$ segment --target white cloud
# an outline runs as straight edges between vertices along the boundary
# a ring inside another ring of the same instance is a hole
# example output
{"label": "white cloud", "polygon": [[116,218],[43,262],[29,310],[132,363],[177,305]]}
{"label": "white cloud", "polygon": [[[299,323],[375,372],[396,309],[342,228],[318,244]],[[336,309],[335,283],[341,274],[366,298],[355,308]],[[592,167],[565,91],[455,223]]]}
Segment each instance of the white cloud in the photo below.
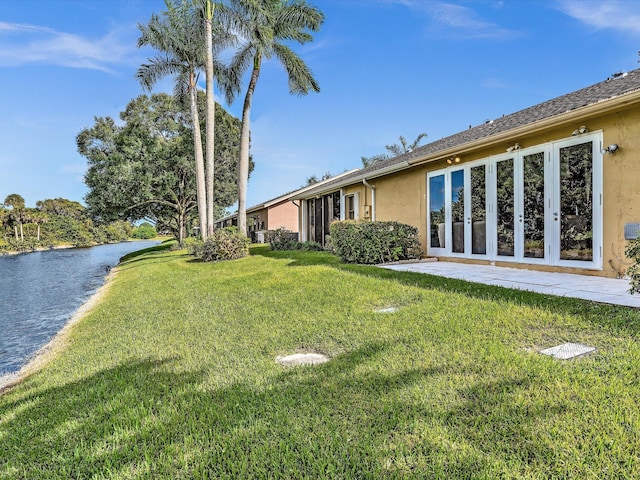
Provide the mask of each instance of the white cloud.
{"label": "white cloud", "polygon": [[112,66],[123,62],[135,49],[135,45],[130,41],[121,41],[119,31],[113,31],[99,39],[91,39],[74,34],[54,30],[47,27],[32,25],[0,22],[0,67],[40,64],[53,65],[75,68],[90,69],[110,72]]}
{"label": "white cloud", "polygon": [[[518,37],[522,34],[516,30],[504,28],[493,22],[484,19],[477,12],[471,8],[457,4],[438,1],[412,0],[378,0],[384,4],[399,4],[425,14],[433,21],[429,28],[441,35],[463,39],[497,39]],[[492,7],[498,9],[502,7],[502,2],[495,2]]]}
{"label": "white cloud", "polygon": [[634,33],[640,35],[640,3],[625,0],[607,1],[575,0],[562,0],[557,3],[557,7],[560,11],[573,18],[589,26],[599,29],[609,29]]}

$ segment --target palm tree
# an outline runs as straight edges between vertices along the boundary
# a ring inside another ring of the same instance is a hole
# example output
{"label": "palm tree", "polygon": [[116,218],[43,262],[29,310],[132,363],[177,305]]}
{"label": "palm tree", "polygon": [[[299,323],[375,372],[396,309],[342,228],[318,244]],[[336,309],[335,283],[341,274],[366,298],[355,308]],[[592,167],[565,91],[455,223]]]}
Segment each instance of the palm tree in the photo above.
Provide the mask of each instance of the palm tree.
{"label": "palm tree", "polygon": [[207,207],[207,236],[212,235],[214,227],[214,183],[215,163],[214,159],[215,123],[214,69],[213,40],[213,19],[215,8],[215,3],[211,0],[201,0],[201,4],[204,23],[206,57],[205,68],[206,96],[206,121],[205,144],[205,176]]}
{"label": "palm tree", "polygon": [[[251,73],[244,99],[242,118],[238,175],[238,230],[246,236],[246,199],[249,165],[250,113],[252,100],[260,73],[262,62],[275,57],[284,67],[287,73],[290,93],[300,95],[307,94],[311,91],[319,92],[320,88],[304,61],[285,44],[292,41],[303,44],[314,39],[309,32],[317,32],[324,20],[324,15],[315,7],[307,4],[305,0],[231,0],[230,10],[224,12],[224,20],[229,31],[236,31],[242,42],[231,62],[230,70],[237,80],[251,68]],[[239,81],[224,90],[230,102],[240,90]]]}
{"label": "palm tree", "polygon": [[18,194],[10,194],[5,198],[4,203],[5,206],[11,207],[11,210],[9,214],[9,220],[14,229],[16,242],[18,239],[18,225],[19,227],[22,240],[24,240],[23,223],[26,217],[24,213],[25,207],[25,202],[23,197]]}
{"label": "palm tree", "polygon": [[386,145],[385,148],[390,152],[396,156],[413,151],[419,144],[422,140],[422,139],[427,137],[427,133],[420,133],[412,143],[408,144],[405,138],[401,135],[399,136],[400,144]]}
{"label": "palm tree", "polygon": [[175,76],[175,93],[180,99],[188,96],[189,100],[193,132],[194,149],[196,168],[196,190],[200,228],[200,236],[207,238],[207,206],[204,163],[199,118],[197,104],[197,83],[200,69],[204,62],[205,48],[198,17],[191,4],[184,0],[166,0],[167,11],[163,13],[163,19],[154,13],[147,25],[137,25],[142,34],[138,41],[138,47],[148,45],[163,53],[157,55],[139,68],[136,77],[146,89],[150,90],[157,81],[168,75]]}
{"label": "palm tree", "polygon": [[380,154],[369,157],[361,157],[362,162],[364,167],[366,167],[374,164],[412,151],[417,148],[422,139],[427,137],[427,133],[420,133],[410,145],[402,135],[399,136],[400,144],[386,145],[385,148],[391,155],[387,154]]}
{"label": "palm tree", "polygon": [[3,237],[6,242],[6,228],[11,225],[10,224],[9,215],[9,210],[5,209],[3,204],[0,204],[0,227],[2,228],[3,232]]}
{"label": "palm tree", "polygon": [[30,209],[29,213],[31,222],[36,224],[37,230],[37,241],[40,242],[41,232],[41,225],[48,223],[49,219],[48,215],[40,209]]}

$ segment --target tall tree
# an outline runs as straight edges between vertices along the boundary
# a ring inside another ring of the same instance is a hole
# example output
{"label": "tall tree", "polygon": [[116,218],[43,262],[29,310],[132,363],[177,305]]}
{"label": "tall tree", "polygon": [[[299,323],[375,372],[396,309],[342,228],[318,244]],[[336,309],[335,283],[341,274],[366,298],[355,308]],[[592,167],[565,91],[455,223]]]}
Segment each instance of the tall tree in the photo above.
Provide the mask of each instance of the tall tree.
{"label": "tall tree", "polygon": [[215,150],[215,107],[214,84],[213,33],[213,20],[215,8],[215,3],[211,0],[201,0],[203,18],[206,56],[205,69],[206,95],[205,167],[205,176],[207,207],[207,236],[212,235],[214,227],[214,200]]}
{"label": "tall tree", "polygon": [[[112,119],[97,118],[94,126],[83,130],[77,137],[78,151],[88,159],[89,166],[85,179],[89,192],[85,199],[94,217],[101,221],[151,219],[159,225],[170,229],[180,241],[184,239],[195,215],[197,205],[194,164],[192,158],[193,131],[190,125],[190,115],[183,111],[183,105],[169,94],[155,94],[149,97],[142,95],[131,101],[120,116],[123,125],[116,125]],[[237,198],[236,179],[240,122],[217,104],[215,112],[218,132],[216,136],[216,183],[214,212],[220,214]],[[204,93],[198,92],[198,107],[202,112],[205,108]]]}
{"label": "tall tree", "polygon": [[166,0],[167,11],[163,12],[161,17],[154,14],[147,25],[137,25],[142,34],[138,41],[138,47],[148,45],[162,53],[151,59],[140,67],[136,75],[144,87],[150,90],[158,80],[168,75],[174,75],[176,96],[183,98],[188,97],[192,121],[197,191],[197,203],[201,237],[206,239],[208,230],[207,219],[206,183],[199,115],[197,105],[197,83],[200,69],[204,63],[205,47],[199,22],[199,18],[189,1]]}
{"label": "tall tree", "polygon": [[48,215],[40,209],[29,209],[29,218],[32,223],[36,224],[37,230],[36,236],[38,243],[41,239],[41,225],[46,224],[49,219]]}
{"label": "tall tree", "polygon": [[1,203],[0,206],[0,227],[2,228],[3,232],[3,237],[6,242],[6,228],[10,225],[10,221],[9,212]]}
{"label": "tall tree", "polygon": [[54,199],[47,199],[36,202],[36,208],[49,216],[63,216],[75,219],[76,220],[82,220],[87,217],[86,208],[78,202],[62,198],[56,198]]}
{"label": "tall tree", "polygon": [[384,154],[378,154],[371,157],[361,157],[364,168],[374,164],[412,151],[418,147],[423,138],[427,137],[427,133],[420,133],[413,142],[409,143],[407,141],[402,135],[399,136],[400,144],[385,145],[385,149],[390,153]]}
{"label": "tall tree", "polygon": [[26,220],[25,201],[21,195],[17,194],[9,194],[4,201],[5,206],[12,207],[9,216],[11,223],[14,227],[14,230],[16,241],[18,240],[18,228],[19,226],[21,240],[24,240],[23,224]]}
{"label": "tall tree", "polygon": [[[306,94],[312,91],[319,92],[320,88],[307,65],[286,43],[293,41],[302,44],[314,40],[310,32],[317,32],[324,20],[324,15],[315,7],[308,4],[303,0],[230,0],[230,10],[224,12],[223,20],[229,30],[236,31],[242,41],[231,62],[230,69],[233,78],[240,79],[245,72],[251,71],[244,99],[238,173],[238,228],[241,233],[246,235],[246,200],[249,166],[250,114],[252,101],[263,61],[275,57],[284,67],[287,73],[290,93],[300,95]],[[229,102],[240,91],[241,87],[238,81],[224,89]]]}

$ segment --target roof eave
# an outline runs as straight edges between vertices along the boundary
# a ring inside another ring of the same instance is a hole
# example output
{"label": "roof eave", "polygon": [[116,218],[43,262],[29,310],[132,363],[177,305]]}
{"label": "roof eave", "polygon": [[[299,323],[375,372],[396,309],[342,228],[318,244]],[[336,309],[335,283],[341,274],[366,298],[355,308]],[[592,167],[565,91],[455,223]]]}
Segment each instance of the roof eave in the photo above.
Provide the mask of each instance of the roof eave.
{"label": "roof eave", "polygon": [[537,133],[559,124],[575,121],[589,115],[598,114],[605,114],[640,100],[640,90],[621,95],[610,99],[604,100],[524,125],[496,134],[433,153],[427,156],[406,161],[410,166],[414,166],[440,160],[449,156],[467,153],[482,147],[489,147],[512,140],[516,137],[523,135],[529,135]]}
{"label": "roof eave", "polygon": [[325,188],[320,188],[307,195],[301,194],[292,198],[292,200],[299,200],[314,197],[338,190],[347,186],[361,183],[365,179],[371,179],[375,178],[406,169],[411,166],[405,161],[383,168],[355,176],[330,185]]}

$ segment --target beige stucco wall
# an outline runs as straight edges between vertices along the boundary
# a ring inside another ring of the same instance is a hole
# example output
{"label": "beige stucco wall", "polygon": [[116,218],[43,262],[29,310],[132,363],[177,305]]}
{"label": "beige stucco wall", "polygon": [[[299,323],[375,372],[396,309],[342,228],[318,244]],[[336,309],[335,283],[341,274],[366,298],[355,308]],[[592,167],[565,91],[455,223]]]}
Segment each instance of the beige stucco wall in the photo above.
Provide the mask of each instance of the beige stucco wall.
{"label": "beige stucco wall", "polygon": [[[537,265],[507,263],[508,266],[555,271],[562,271],[613,277],[622,275],[629,263],[625,256],[624,224],[630,222],[640,222],[640,105],[628,105],[612,113],[593,115],[578,118],[531,135],[520,135],[495,146],[477,149],[460,155],[462,160],[461,164],[505,153],[506,148],[517,142],[525,148],[570,138],[572,131],[582,125],[586,125],[590,132],[602,131],[604,147],[614,143],[619,144],[619,150],[614,154],[604,154],[603,162],[603,270],[599,271]],[[376,188],[376,220],[395,220],[415,226],[419,229],[424,252],[426,255],[426,227],[427,223],[426,204],[426,173],[447,167],[443,159],[367,181]],[[365,205],[371,205],[371,190],[360,183],[344,188],[345,195],[358,191],[360,195],[360,218],[364,219]],[[471,261],[464,259],[456,259],[456,261]]]}
{"label": "beige stucco wall", "polygon": [[361,220],[370,220],[370,218],[365,218],[365,205],[370,207],[371,203],[371,191],[366,186],[361,183],[358,184],[352,185],[347,187],[342,190],[345,196],[353,195],[357,193],[359,198],[358,203],[355,207],[358,212],[358,218]]}
{"label": "beige stucco wall", "polygon": [[397,221],[415,226],[419,229],[420,241],[422,245],[426,245],[426,167],[421,166],[389,176],[373,179],[368,182],[376,188],[376,206],[375,210],[376,220],[385,221]]}
{"label": "beige stucco wall", "polygon": [[640,222],[640,108],[636,107],[622,112],[617,112],[599,119],[604,131],[604,147],[616,142],[619,146],[619,150],[614,154],[605,154],[603,160],[603,244],[604,270],[612,276],[623,273],[629,264],[628,259],[623,255],[627,242],[624,238],[624,223]]}

